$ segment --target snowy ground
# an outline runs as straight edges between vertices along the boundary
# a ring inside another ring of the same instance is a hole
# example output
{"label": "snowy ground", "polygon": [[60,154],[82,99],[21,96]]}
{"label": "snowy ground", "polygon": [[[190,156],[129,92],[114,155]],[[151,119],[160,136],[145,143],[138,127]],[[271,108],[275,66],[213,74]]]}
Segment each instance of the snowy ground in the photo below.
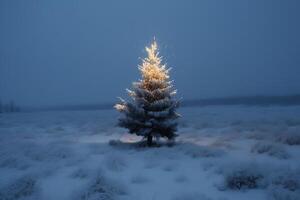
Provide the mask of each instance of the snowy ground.
{"label": "snowy ground", "polygon": [[280,107],[211,106],[200,108],[185,108],[180,110],[182,117],[178,133],[177,144],[171,147],[165,146],[154,148],[148,148],[138,147],[135,142],[141,139],[125,134],[126,130],[115,127],[118,114],[114,111],[70,111],[5,114],[0,115],[0,200],[35,199],[42,200],[114,200],[241,200],[252,199],[300,200],[300,107],[292,106]]}

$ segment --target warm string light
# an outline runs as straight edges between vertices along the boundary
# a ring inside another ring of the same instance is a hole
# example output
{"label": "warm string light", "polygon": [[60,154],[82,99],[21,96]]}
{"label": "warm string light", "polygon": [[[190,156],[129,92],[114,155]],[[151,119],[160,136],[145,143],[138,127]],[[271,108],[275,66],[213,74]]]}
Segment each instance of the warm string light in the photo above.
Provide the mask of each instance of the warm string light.
{"label": "warm string light", "polygon": [[139,67],[140,70],[143,78],[143,84],[144,88],[151,90],[150,86],[152,85],[150,81],[159,81],[163,82],[169,79],[168,71],[169,71],[166,67],[166,66],[161,64],[162,59],[159,55],[157,43],[154,39],[154,42],[149,46],[151,47],[146,47],[146,49],[148,56],[147,58],[143,59],[143,63]]}

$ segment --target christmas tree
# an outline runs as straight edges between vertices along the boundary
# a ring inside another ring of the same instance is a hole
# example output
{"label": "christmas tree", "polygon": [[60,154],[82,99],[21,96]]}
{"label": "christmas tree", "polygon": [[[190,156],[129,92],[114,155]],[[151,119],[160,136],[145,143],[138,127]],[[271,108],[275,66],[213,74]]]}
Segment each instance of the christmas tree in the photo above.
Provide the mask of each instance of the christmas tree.
{"label": "christmas tree", "polygon": [[175,112],[180,103],[174,97],[177,91],[173,89],[172,81],[169,78],[169,74],[170,68],[167,68],[165,64],[162,64],[162,57],[159,56],[158,47],[156,41],[154,40],[150,47],[145,47],[148,55],[139,67],[142,77],[141,81],[134,82],[131,90],[127,89],[128,94],[132,99],[132,101],[128,102],[120,98],[121,102],[115,105],[115,108],[124,115],[119,120],[119,126],[128,129],[130,133],[142,136],[147,139],[147,144],[151,147],[153,137],[159,138],[160,137],[165,137],[170,140],[173,141],[176,135],[175,133],[177,129],[177,119],[180,115]]}

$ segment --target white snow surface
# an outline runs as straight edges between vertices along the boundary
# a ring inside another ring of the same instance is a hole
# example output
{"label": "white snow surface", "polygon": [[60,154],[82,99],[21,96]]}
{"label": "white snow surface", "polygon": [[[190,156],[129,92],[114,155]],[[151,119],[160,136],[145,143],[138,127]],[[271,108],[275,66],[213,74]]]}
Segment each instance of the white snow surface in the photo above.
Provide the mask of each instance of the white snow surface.
{"label": "white snow surface", "polygon": [[182,116],[175,145],[169,147],[161,138],[159,147],[141,147],[136,144],[143,138],[127,134],[125,129],[116,127],[119,114],[113,110],[101,111],[56,111],[8,114],[0,114],[0,200],[15,200],[19,199],[46,200],[169,200],[259,200],[267,199],[282,200],[300,200],[300,106],[272,106],[268,107],[236,106],[208,106],[200,107],[183,108],[178,111]]}

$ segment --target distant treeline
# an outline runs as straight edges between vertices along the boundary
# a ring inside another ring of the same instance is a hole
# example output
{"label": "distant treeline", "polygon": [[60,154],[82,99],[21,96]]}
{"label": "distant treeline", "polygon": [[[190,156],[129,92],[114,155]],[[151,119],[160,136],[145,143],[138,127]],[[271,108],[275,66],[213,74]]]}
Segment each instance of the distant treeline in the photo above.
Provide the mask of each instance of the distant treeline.
{"label": "distant treeline", "polygon": [[202,99],[190,100],[186,100],[182,102],[182,106],[185,107],[199,106],[220,105],[238,105],[259,106],[269,106],[276,105],[285,106],[296,105],[300,105],[300,95],[291,95],[287,96],[245,96],[235,97],[213,98]]}
{"label": "distant treeline", "polygon": [[14,101],[11,101],[7,103],[2,103],[0,100],[0,113],[7,113],[16,112],[20,112],[20,107],[15,104]]}
{"label": "distant treeline", "polygon": [[[232,97],[214,98],[200,99],[186,100],[182,100],[181,107],[191,107],[195,106],[196,107],[218,105],[234,105],[257,106],[275,106],[273,105],[281,106],[285,106],[300,105],[300,95],[292,95],[288,96],[254,96]],[[22,110],[27,111],[39,111],[62,110],[106,110],[113,109],[114,103],[109,103],[103,104],[92,104],[70,105],[55,106],[45,107],[40,107],[22,108]]]}

